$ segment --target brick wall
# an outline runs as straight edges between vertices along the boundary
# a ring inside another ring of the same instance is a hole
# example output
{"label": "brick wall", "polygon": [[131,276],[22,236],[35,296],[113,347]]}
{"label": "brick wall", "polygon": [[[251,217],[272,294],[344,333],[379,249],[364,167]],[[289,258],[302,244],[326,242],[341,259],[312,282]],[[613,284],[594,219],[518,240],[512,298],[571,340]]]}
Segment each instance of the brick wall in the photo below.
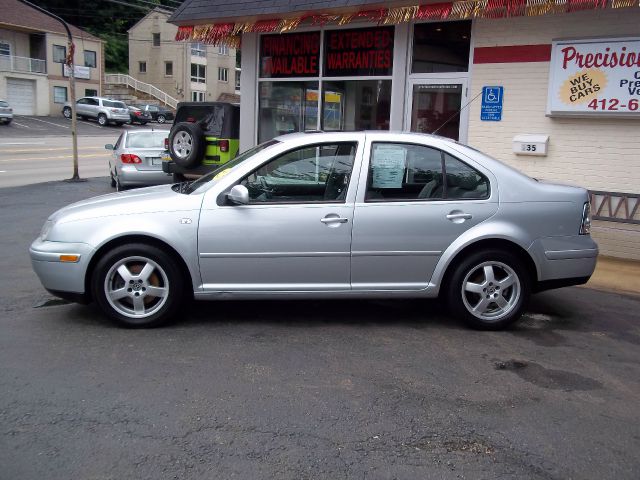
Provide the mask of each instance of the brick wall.
{"label": "brick wall", "polygon": [[[473,98],[486,85],[504,85],[503,118],[501,122],[480,122],[480,101],[479,97],[470,107],[468,143],[537,178],[579,185],[595,190],[640,193],[640,119],[552,118],[545,116],[546,110],[549,70],[549,62],[525,63],[486,63],[473,65],[469,98]],[[552,40],[562,38],[618,36],[640,36],[640,9],[620,9],[537,17],[524,17],[501,20],[477,20],[474,26],[475,47],[550,44]],[[605,254],[619,257],[640,259],[640,226],[605,222],[598,222],[593,234]],[[512,140],[515,135],[525,133],[547,134],[551,137],[547,157],[516,156],[512,151]]]}

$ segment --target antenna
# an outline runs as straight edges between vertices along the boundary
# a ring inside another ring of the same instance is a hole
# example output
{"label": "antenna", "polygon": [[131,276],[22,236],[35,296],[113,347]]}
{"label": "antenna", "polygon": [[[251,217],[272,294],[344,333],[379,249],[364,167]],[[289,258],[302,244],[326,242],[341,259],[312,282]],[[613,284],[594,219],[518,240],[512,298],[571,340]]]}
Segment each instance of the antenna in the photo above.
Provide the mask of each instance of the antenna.
{"label": "antenna", "polygon": [[477,98],[482,94],[482,89],[479,93],[468,102],[456,112],[451,116],[442,124],[435,130],[430,134],[434,135],[438,133],[437,132],[441,129],[450,121],[457,116],[466,108]]}

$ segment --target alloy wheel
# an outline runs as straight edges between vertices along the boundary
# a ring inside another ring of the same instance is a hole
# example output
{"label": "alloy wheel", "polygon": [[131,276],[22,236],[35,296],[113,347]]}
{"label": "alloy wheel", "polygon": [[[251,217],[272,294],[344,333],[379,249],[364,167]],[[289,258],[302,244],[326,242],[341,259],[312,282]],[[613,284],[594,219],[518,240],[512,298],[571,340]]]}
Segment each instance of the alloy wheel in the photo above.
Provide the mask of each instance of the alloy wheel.
{"label": "alloy wheel", "polygon": [[193,148],[193,140],[191,136],[188,132],[184,131],[179,131],[175,136],[173,140],[173,149],[176,155],[181,158],[185,158],[189,156]]}
{"label": "alloy wheel", "polygon": [[466,309],[474,316],[484,321],[495,322],[510,314],[516,307],[522,291],[520,279],[514,269],[504,263],[495,261],[486,261],[470,269],[464,278],[461,287],[462,298]]}
{"label": "alloy wheel", "polygon": [[111,267],[106,275],[103,288],[106,299],[113,309],[118,313],[129,318],[140,319],[148,317],[159,311],[165,304],[169,297],[170,287],[167,274],[159,264],[148,258],[141,256],[132,256],[120,260]]}

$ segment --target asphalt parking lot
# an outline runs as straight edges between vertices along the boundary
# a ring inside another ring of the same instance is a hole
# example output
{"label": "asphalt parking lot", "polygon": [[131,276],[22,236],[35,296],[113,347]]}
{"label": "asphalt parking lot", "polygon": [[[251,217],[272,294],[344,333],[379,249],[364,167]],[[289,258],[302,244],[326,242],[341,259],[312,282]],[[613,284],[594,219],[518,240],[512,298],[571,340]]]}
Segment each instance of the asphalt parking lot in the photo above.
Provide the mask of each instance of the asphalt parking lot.
{"label": "asphalt parking lot", "polygon": [[523,321],[507,332],[475,332],[450,320],[436,302],[400,301],[227,302],[194,304],[183,310],[179,322],[166,328],[134,331],[115,328],[93,307],[65,304],[46,294],[31,269],[27,249],[48,215],[63,204],[111,191],[104,177],[77,184],[58,182],[0,189],[0,242],[5,248],[1,259],[0,336],[0,478],[94,479],[225,478],[332,479],[640,479],[640,331],[639,324],[640,298],[575,287],[536,295]]}
{"label": "asphalt parking lot", "polygon": [[[46,136],[67,136],[71,134],[71,121],[61,116],[31,116],[15,115],[11,124],[7,125],[0,125],[0,132],[3,137],[18,138]],[[157,128],[170,129],[171,121],[160,125],[156,122],[151,122],[144,126],[127,124],[120,126],[113,125],[101,126],[95,121],[78,119],[77,123],[78,127],[78,136],[112,136],[121,129]]]}

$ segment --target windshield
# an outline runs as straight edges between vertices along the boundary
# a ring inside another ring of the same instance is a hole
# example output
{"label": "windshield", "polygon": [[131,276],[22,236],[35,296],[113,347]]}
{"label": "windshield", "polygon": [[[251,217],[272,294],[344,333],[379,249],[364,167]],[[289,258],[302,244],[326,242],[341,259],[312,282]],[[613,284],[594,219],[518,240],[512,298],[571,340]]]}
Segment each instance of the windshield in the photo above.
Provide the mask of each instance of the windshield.
{"label": "windshield", "polygon": [[164,140],[167,138],[169,131],[158,131],[156,132],[151,132],[131,133],[127,135],[126,146],[128,148],[159,148],[164,149]]}
{"label": "windshield", "polygon": [[239,155],[235,158],[209,173],[190,183],[182,192],[183,193],[189,194],[195,191],[202,186],[216,179],[217,176],[222,173],[227,173],[236,166],[243,162],[257,153],[267,148],[280,142],[276,140],[269,140]]}

